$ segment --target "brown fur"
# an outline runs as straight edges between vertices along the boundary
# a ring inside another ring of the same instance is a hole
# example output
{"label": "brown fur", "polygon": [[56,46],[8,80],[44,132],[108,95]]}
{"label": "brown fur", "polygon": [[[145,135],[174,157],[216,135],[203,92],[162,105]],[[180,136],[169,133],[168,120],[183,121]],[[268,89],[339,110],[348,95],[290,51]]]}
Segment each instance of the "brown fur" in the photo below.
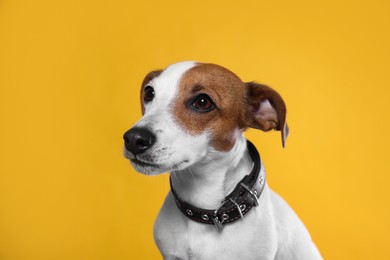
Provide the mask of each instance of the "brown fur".
{"label": "brown fur", "polygon": [[[233,147],[236,137],[236,132],[245,127],[245,94],[244,85],[238,76],[226,69],[220,66],[212,64],[199,64],[189,70],[183,75],[179,85],[178,94],[176,99],[172,108],[172,112],[177,121],[189,134],[196,135],[208,130],[212,137],[212,146],[216,149],[222,151],[228,151]],[[214,101],[216,108],[208,112],[199,112],[190,108],[190,101],[200,93],[205,93]]]}
{"label": "brown fur", "polygon": [[[219,151],[229,151],[234,145],[239,132],[244,130],[249,127],[256,128],[264,131],[268,131],[273,129],[282,131],[282,139],[283,147],[288,131],[286,120],[286,107],[280,95],[270,87],[253,82],[245,83],[236,75],[232,72],[218,65],[200,63],[184,73],[179,83],[177,96],[173,102],[171,108],[172,113],[177,123],[188,133],[192,135],[198,135],[207,130],[211,135],[212,146]],[[207,112],[200,112],[193,109],[190,104],[194,98],[202,93],[206,94],[212,99],[216,107],[212,110]],[[141,96],[142,112],[144,113],[144,86],[153,79],[161,74],[161,71],[152,71],[144,79],[141,90]],[[260,103],[268,99],[272,107],[265,116]]]}

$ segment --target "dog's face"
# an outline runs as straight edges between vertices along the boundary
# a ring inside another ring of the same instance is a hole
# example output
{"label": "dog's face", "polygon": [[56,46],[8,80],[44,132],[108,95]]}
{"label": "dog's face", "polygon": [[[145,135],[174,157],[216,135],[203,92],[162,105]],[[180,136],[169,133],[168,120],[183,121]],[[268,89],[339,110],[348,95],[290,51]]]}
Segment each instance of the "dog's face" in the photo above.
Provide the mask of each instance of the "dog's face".
{"label": "dog's face", "polygon": [[191,62],[181,62],[170,66],[163,71],[153,71],[146,76],[141,87],[141,100],[143,116],[124,136],[125,142],[124,155],[129,159],[136,170],[143,173],[152,175],[173,170],[181,170],[201,161],[212,153],[226,153],[232,149],[237,139],[247,127],[251,127],[267,131],[273,129],[282,131],[282,137],[283,145],[288,132],[285,118],[286,114],[285,104],[279,95],[269,87],[252,82],[244,83],[235,74],[224,68],[217,65]]}

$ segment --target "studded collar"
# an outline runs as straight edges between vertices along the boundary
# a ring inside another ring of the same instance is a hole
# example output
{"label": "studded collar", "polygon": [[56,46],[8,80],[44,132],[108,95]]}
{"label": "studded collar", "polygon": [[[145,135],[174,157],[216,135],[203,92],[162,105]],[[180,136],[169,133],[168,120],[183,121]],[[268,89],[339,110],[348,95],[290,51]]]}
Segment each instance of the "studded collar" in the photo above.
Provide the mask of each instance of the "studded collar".
{"label": "studded collar", "polygon": [[265,186],[265,173],[261,171],[261,161],[260,156],[255,146],[247,139],[247,147],[254,164],[253,168],[250,174],[244,176],[229,195],[221,202],[221,206],[217,209],[206,209],[198,208],[180,199],[173,188],[171,177],[170,180],[170,186],[177,206],[183,214],[192,220],[205,224],[215,225],[218,231],[222,231],[224,225],[232,223],[244,217],[244,215],[250,211],[254,206],[258,206],[259,202],[259,198]]}

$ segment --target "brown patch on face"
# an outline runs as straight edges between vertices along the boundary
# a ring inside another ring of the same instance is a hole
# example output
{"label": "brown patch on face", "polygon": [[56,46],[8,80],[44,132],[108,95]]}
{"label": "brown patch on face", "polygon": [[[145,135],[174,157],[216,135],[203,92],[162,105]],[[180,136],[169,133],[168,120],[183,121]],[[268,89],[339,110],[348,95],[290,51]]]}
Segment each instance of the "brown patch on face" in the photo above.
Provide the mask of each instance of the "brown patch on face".
{"label": "brown patch on face", "polygon": [[149,72],[145,77],[143,81],[141,86],[140,97],[142,113],[143,115],[145,111],[144,100],[144,96],[145,92],[144,91],[146,84],[148,84],[152,79],[157,77],[161,74],[162,70],[156,70]]}
{"label": "brown patch on face", "polygon": [[[189,134],[196,135],[203,133],[206,129],[211,134],[212,140],[212,146],[216,149],[222,151],[228,151],[234,146],[237,136],[237,132],[246,128],[246,94],[245,85],[240,78],[230,71],[220,66],[213,64],[199,64],[186,72],[182,77],[179,84],[177,98],[173,101],[172,112],[176,120]],[[206,112],[199,112],[192,108],[190,103],[201,93],[206,94],[213,100],[215,107],[213,110]]]}

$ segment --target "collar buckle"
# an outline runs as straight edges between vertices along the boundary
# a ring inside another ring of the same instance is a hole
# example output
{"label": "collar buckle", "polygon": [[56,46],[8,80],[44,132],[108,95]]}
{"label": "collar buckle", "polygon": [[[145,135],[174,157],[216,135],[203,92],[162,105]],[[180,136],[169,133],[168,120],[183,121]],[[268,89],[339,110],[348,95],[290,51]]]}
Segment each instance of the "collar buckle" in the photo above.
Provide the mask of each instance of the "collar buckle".
{"label": "collar buckle", "polygon": [[214,224],[219,232],[221,232],[223,228],[223,224],[228,218],[229,220],[229,215],[225,213],[222,214],[221,219],[220,221],[217,215],[218,210],[215,210],[212,218]]}
{"label": "collar buckle", "polygon": [[257,206],[259,205],[259,201],[257,197],[257,192],[255,189],[254,191],[249,188],[246,184],[242,183],[240,183],[240,184],[243,188],[247,190],[254,199],[255,201],[255,205]]}
{"label": "collar buckle", "polygon": [[215,214],[212,218],[214,224],[218,231],[221,232],[223,228],[223,224],[222,226],[224,220],[221,221],[223,222],[219,221],[219,220],[217,215]]}
{"label": "collar buckle", "polygon": [[221,206],[213,212],[212,220],[218,231],[221,232],[223,228],[223,223],[226,222],[224,221],[230,217],[226,214],[222,214],[222,220],[219,220],[218,215],[217,215],[219,210],[228,202],[226,199],[221,202]]}

